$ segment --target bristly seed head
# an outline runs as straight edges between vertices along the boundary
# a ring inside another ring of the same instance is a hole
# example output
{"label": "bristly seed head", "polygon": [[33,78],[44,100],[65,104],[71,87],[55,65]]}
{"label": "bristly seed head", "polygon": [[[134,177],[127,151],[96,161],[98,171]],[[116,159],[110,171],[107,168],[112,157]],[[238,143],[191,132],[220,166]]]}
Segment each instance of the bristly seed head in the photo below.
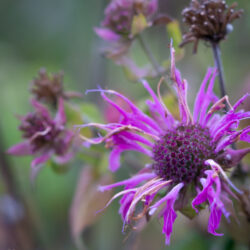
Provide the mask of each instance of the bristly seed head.
{"label": "bristly seed head", "polygon": [[196,182],[199,178],[204,176],[204,171],[209,168],[204,163],[205,160],[212,159],[222,162],[223,161],[222,152],[215,153],[216,144],[213,142],[208,128],[203,128],[197,124],[195,125],[179,126],[173,131],[168,131],[159,141],[155,143],[153,150],[153,169],[157,175],[165,179],[172,180],[174,184],[182,182],[185,184],[195,181]]}
{"label": "bristly seed head", "polygon": [[59,97],[66,97],[64,96],[63,83],[63,74],[62,72],[49,76],[45,69],[41,69],[38,76],[32,82],[31,92],[35,97],[36,100],[51,104],[51,105],[56,106]]}
{"label": "bristly seed head", "polygon": [[180,46],[183,46],[188,43],[194,42],[194,52],[196,52],[198,44],[199,39],[200,39],[214,43],[217,43],[224,39],[227,35],[229,30],[228,27],[234,20],[239,18],[242,14],[244,10],[234,10],[237,5],[235,2],[229,8],[225,1],[219,0],[192,0],[190,6],[184,9],[182,13],[183,17],[183,21],[190,27],[188,32],[183,35],[183,40]]}

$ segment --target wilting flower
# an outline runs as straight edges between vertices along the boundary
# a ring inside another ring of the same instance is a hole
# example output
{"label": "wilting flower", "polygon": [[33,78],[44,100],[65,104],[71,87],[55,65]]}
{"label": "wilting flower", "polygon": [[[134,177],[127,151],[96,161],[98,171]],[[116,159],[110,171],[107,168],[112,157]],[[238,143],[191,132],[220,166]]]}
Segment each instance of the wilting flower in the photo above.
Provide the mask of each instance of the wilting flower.
{"label": "wilting flower", "polygon": [[134,37],[152,24],[152,16],[156,13],[158,6],[158,0],[112,0],[106,8],[105,11],[105,17],[101,24],[101,27],[95,28],[95,31],[99,37],[108,42],[108,46],[105,47],[103,51],[107,57],[112,59],[118,64],[126,65],[125,66],[130,68],[127,61],[127,55],[131,46]]}
{"label": "wilting flower", "polygon": [[[163,103],[158,89],[158,97],[145,80],[142,83],[153,99],[146,102],[151,116],[144,113],[133,104],[128,98],[113,90],[92,90],[101,92],[102,97],[120,113],[120,121],[116,123],[102,124],[91,123],[79,127],[92,126],[106,131],[106,135],[91,139],[83,138],[94,145],[105,141],[107,147],[112,149],[110,155],[109,162],[111,171],[116,171],[120,165],[120,154],[125,151],[137,151],[151,158],[151,164],[147,165],[133,177],[110,185],[100,187],[101,192],[120,186],[124,186],[124,190],[116,194],[107,205],[116,198],[122,196],[120,203],[120,213],[125,225],[129,224],[145,215],[150,216],[159,210],[159,217],[163,217],[163,232],[166,236],[166,244],[169,244],[174,222],[177,216],[176,211],[191,207],[198,213],[201,208],[200,204],[205,203],[209,205],[210,213],[208,224],[208,232],[214,235],[222,235],[217,232],[222,214],[228,219],[230,215],[231,197],[236,197],[231,189],[237,192],[241,193],[228,178],[225,171],[239,162],[243,156],[250,152],[250,148],[238,150],[230,149],[231,144],[240,140],[250,142],[250,126],[237,130],[240,120],[250,118],[250,113],[237,109],[250,94],[245,95],[231,107],[227,95],[220,100],[213,92],[214,81],[216,76],[216,69],[209,68],[196,98],[192,115],[187,104],[187,81],[181,78],[181,74],[175,66],[174,49],[171,47],[171,79],[174,81],[179,103],[180,120],[176,120]],[[106,95],[110,94],[118,97],[127,103],[130,108],[130,112],[124,109]],[[225,114],[217,113],[225,107],[226,103],[231,109]],[[138,202],[143,204],[143,211],[138,211]]]}
{"label": "wilting flower", "polygon": [[181,44],[181,46],[194,41],[194,51],[198,50],[197,49],[198,43],[200,39],[214,43],[217,43],[222,40],[226,38],[227,34],[232,31],[232,27],[231,23],[242,15],[243,10],[234,10],[238,3],[233,3],[229,8],[225,0],[192,0],[189,7],[185,8],[182,13],[183,17],[183,21],[189,26],[189,31],[183,35],[183,41]]}
{"label": "wilting flower", "polygon": [[37,101],[41,101],[56,107],[58,102],[59,98],[68,99],[74,97],[81,97],[81,94],[76,92],[65,92],[63,88],[63,74],[62,72],[54,74],[51,76],[47,73],[45,69],[41,69],[39,72],[39,76],[35,78],[34,79],[31,84],[31,91]]}
{"label": "wilting flower", "polygon": [[9,154],[18,155],[18,156],[27,155],[31,155],[35,157],[30,165],[32,169],[31,174],[32,179],[36,176],[42,165],[46,162],[53,156],[53,160],[59,164],[63,164],[67,162],[72,158],[73,154],[70,150],[70,146],[73,138],[73,132],[65,128],[66,118],[64,110],[63,98],[59,98],[59,105],[57,113],[53,120],[47,108],[35,100],[33,99],[31,103],[35,111],[24,116],[20,117],[21,123],[19,129],[22,133],[24,141],[11,147],[8,151]]}
{"label": "wilting flower", "polygon": [[158,6],[158,0],[112,0],[105,10],[105,17],[102,23],[101,22],[102,28],[96,28],[96,31],[99,36],[105,40],[112,41],[116,41],[122,39],[120,38],[124,38],[131,39],[132,26],[133,22],[135,16],[142,15],[146,18],[146,23],[148,19],[149,20],[156,11]]}

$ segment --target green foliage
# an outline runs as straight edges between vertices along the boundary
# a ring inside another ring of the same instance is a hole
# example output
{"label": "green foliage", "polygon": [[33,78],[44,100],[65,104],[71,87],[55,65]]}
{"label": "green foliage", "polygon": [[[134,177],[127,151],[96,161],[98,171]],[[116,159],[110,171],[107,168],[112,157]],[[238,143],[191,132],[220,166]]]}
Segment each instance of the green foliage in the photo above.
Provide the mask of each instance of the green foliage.
{"label": "green foliage", "polygon": [[173,20],[173,21],[168,23],[166,26],[167,32],[170,38],[171,38],[173,42],[173,46],[175,49],[177,58],[181,58],[184,54],[184,49],[179,48],[179,44],[181,43],[182,39],[182,34],[179,23],[177,20]]}
{"label": "green foliage", "polygon": [[132,24],[131,32],[132,36],[134,36],[140,33],[147,27],[148,27],[148,24],[145,16],[141,13],[133,17]]}

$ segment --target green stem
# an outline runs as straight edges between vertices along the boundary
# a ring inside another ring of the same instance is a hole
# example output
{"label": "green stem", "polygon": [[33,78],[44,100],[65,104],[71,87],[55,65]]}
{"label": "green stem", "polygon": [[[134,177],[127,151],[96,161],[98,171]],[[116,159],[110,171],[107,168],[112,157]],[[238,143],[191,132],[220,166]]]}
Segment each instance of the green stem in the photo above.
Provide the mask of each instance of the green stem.
{"label": "green stem", "polygon": [[[221,59],[221,52],[218,43],[212,43],[213,52],[214,56],[214,59],[216,67],[218,70],[219,80],[220,94],[221,98],[227,95],[225,85],[225,80],[224,76],[223,67]],[[228,111],[228,107],[226,105],[226,111]]]}
{"label": "green stem", "polygon": [[149,47],[146,42],[140,34],[138,34],[137,37],[138,40],[141,46],[141,47],[148,58],[154,69],[159,76],[164,77],[164,81],[168,84],[166,84],[169,91],[172,92],[174,92],[173,91],[171,87],[167,82],[164,76],[165,76],[164,71],[159,63],[158,63]]}
{"label": "green stem", "polygon": [[[220,48],[218,43],[211,43],[212,45],[213,53],[214,57],[215,65],[218,70],[219,81],[220,93],[221,98],[227,95],[226,88],[225,79],[223,70],[223,66],[221,58],[221,53]],[[242,167],[242,164],[239,162],[236,167],[232,174],[232,177],[244,179],[245,175],[245,173]],[[226,104],[225,108],[224,108],[227,113],[229,110],[228,104]],[[237,149],[235,143],[233,143],[232,146],[233,149]]]}
{"label": "green stem", "polygon": [[143,50],[147,56],[149,60],[152,64],[156,72],[160,75],[162,75],[161,67],[157,61],[156,60],[153,54],[147,44],[143,38],[139,33],[137,36],[137,37],[140,44]]}

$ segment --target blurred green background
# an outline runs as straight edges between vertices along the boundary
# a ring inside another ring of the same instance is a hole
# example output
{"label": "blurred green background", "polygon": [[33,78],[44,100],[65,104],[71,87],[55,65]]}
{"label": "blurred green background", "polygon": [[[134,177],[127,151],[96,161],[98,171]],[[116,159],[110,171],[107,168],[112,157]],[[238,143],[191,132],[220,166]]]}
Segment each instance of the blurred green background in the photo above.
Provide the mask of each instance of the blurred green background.
{"label": "blurred green background", "polygon": [[[65,88],[69,90],[76,90],[84,93],[86,89],[94,88],[98,85],[119,90],[134,100],[140,97],[146,97],[146,91],[138,84],[129,82],[126,78],[122,69],[110,61],[102,57],[100,53],[102,42],[93,32],[93,27],[98,26],[103,17],[103,11],[108,1],[78,0],[19,0],[0,0],[0,107],[1,112],[0,125],[1,142],[3,151],[21,140],[21,136],[17,128],[19,123],[14,115],[27,113],[31,109],[29,102],[30,95],[29,90],[30,83],[41,67],[45,67],[49,72],[57,72],[63,70],[65,74]],[[30,157],[17,158],[6,156],[15,177],[15,184],[20,194],[26,202],[35,222],[37,249],[58,249],[63,250],[76,249],[70,233],[69,222],[69,210],[76,186],[77,178],[82,167],[79,163],[64,174],[56,174],[48,167],[42,170],[34,187],[30,183],[29,177],[30,163]],[[238,0],[239,6],[245,10],[243,17],[234,23],[234,31],[221,46],[228,93],[233,102],[250,88],[250,73],[249,69],[250,61],[250,2],[245,0]],[[241,244],[236,245],[228,234],[221,238],[215,238],[196,228],[184,216],[179,216],[175,224],[171,247],[164,246],[164,237],[161,232],[161,223],[156,219],[150,223],[138,238],[137,250],[164,249],[247,249]],[[100,250],[132,249],[130,243],[133,239],[128,239],[121,233],[122,223],[118,213],[118,202],[114,202],[103,214],[95,224],[84,232],[83,238],[89,249]],[[210,48],[200,42],[197,56],[192,54],[192,45],[188,45],[185,50],[185,57],[176,64],[181,69],[183,77],[189,81],[189,101],[192,106],[196,92],[208,66],[213,66],[212,52]],[[158,59],[163,60],[169,58],[169,50],[167,46],[170,38],[166,35],[164,27],[158,27],[154,30],[149,30],[144,35]],[[166,12],[171,16],[180,20],[182,31],[186,29],[182,24],[180,15],[181,11],[190,1],[184,0],[175,1],[165,0],[160,0],[160,12]],[[0,189],[0,195],[4,195],[5,191],[4,180],[0,175],[1,180]],[[118,179],[128,175],[123,168],[118,174]],[[139,61],[143,61],[147,58],[138,52],[137,56]],[[93,96],[84,96],[84,101],[94,101]],[[157,82],[152,81],[152,86]]]}

